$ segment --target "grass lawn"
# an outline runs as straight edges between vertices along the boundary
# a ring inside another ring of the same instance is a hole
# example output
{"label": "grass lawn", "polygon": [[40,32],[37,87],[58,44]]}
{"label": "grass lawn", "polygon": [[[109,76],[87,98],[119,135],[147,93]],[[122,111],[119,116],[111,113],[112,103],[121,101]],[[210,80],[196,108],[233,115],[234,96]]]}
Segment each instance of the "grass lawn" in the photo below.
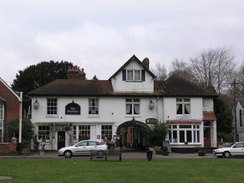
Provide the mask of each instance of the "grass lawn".
{"label": "grass lawn", "polygon": [[19,183],[76,183],[80,182],[85,183],[160,183],[164,182],[171,183],[230,183],[243,183],[244,179],[244,159],[186,159],[178,160],[174,159],[154,160],[150,161],[144,160],[124,160],[121,162],[117,161],[87,160],[74,160],[0,160],[0,176],[9,176],[14,178],[11,180],[5,180],[0,182],[6,183],[10,182]]}

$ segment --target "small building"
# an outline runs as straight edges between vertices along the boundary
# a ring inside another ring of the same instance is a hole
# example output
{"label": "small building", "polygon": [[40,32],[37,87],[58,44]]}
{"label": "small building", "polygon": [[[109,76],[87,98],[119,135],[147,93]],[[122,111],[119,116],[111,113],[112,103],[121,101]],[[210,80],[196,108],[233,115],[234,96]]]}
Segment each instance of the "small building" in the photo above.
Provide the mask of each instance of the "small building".
{"label": "small building", "polygon": [[10,139],[8,139],[8,133],[9,121],[13,119],[18,118],[19,114],[20,100],[20,98],[11,88],[1,77],[0,79],[0,142],[10,141]]}
{"label": "small building", "polygon": [[32,100],[32,115],[31,120],[34,126],[34,132],[39,142],[45,143],[45,149],[56,150],[64,146],[67,146],[83,139],[103,139],[106,135],[111,141],[120,138],[122,145],[131,148],[144,148],[147,144],[147,129],[157,123],[166,123],[169,127],[169,133],[167,137],[172,148],[177,149],[204,147],[211,148],[217,146],[216,119],[214,112],[213,101],[214,94],[190,82],[175,75],[173,75],[164,81],[155,81],[155,75],[149,70],[149,59],[145,58],[142,62],[134,55],[123,65],[107,80],[85,80],[85,72],[77,67],[68,69],[67,73],[68,79],[57,79],[28,93]]}
{"label": "small building", "polygon": [[236,140],[240,141],[244,141],[244,97],[239,97],[241,98],[237,98],[237,101],[235,107],[235,114],[236,120],[234,125],[236,125],[236,128],[238,139]]}

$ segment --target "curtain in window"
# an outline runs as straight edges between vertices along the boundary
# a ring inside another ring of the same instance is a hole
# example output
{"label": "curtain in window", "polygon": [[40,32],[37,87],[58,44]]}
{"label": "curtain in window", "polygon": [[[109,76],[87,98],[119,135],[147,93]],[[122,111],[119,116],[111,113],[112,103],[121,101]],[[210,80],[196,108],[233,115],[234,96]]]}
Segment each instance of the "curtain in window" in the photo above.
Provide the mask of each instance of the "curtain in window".
{"label": "curtain in window", "polygon": [[183,113],[182,108],[182,104],[177,104],[177,114],[182,114]]}
{"label": "curtain in window", "polygon": [[139,104],[134,104],[134,114],[139,114]]}
{"label": "curtain in window", "polygon": [[126,114],[132,114],[132,104],[126,104]]}
{"label": "curtain in window", "polygon": [[190,114],[190,105],[189,104],[185,104],[185,114]]}

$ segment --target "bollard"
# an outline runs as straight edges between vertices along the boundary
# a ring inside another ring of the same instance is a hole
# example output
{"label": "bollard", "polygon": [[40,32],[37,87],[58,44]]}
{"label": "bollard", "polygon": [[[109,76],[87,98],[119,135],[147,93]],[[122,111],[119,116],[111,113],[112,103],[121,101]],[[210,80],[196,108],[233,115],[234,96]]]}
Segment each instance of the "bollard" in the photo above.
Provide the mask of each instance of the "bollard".
{"label": "bollard", "polygon": [[152,148],[148,148],[146,152],[147,154],[147,158],[150,162],[151,161],[153,156],[153,152]]}

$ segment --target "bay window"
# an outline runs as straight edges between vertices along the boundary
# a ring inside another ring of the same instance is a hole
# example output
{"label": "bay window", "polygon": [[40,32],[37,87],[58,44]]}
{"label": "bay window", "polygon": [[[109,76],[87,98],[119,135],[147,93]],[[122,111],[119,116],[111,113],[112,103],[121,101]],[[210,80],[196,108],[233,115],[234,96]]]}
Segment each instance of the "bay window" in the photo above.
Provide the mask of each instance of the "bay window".
{"label": "bay window", "polygon": [[188,143],[192,144],[196,143],[200,143],[200,125],[182,125],[178,124],[176,125],[169,125],[169,137],[170,143],[185,144],[185,143],[189,144]]}

